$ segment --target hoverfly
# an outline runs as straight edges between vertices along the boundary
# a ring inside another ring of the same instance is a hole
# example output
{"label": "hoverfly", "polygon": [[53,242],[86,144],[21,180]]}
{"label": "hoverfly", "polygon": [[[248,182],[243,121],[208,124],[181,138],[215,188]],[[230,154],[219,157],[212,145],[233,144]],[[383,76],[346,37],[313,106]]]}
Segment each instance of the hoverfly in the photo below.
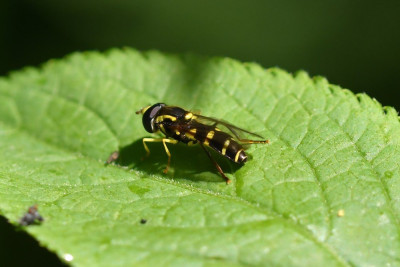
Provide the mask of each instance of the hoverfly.
{"label": "hoverfly", "polygon": [[[210,153],[204,146],[207,146],[236,163],[245,163],[248,157],[244,151],[243,144],[265,144],[270,142],[267,140],[255,140],[243,139],[239,136],[239,132],[248,134],[263,139],[263,137],[259,135],[240,128],[226,122],[217,119],[196,114],[175,106],[168,106],[163,103],[158,103],[151,106],[148,106],[136,112],[136,114],[143,114],[142,121],[144,127],[147,132],[152,133],[160,131],[165,135],[165,138],[143,138],[143,144],[148,157],[151,152],[146,144],[148,142],[162,142],[168,158],[168,162],[166,167],[163,172],[167,173],[170,166],[171,156],[166,143],[176,144],[180,142],[190,145],[199,144],[203,149],[227,184],[231,182],[218,164],[212,157]],[[231,134],[223,131],[216,126],[221,125],[229,130]]]}

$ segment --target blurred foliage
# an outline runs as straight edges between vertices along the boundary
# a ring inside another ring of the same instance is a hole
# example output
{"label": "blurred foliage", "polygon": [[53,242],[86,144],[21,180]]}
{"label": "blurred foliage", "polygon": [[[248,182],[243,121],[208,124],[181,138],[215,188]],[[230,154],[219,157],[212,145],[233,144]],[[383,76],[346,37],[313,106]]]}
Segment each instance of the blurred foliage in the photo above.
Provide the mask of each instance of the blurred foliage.
{"label": "blurred foliage", "polygon": [[17,1],[9,0],[2,9],[4,23],[0,27],[1,37],[1,52],[0,75],[27,65],[36,65],[51,58],[60,57],[73,51],[82,50],[106,50],[112,47],[131,46],[142,50],[155,49],[170,52],[193,52],[199,54],[214,56],[228,56],[244,61],[256,61],[265,67],[276,66],[292,71],[303,69],[314,75],[321,75],[327,77],[331,83],[338,84],[357,92],[367,92],[385,105],[400,106],[396,100],[400,95],[395,77],[400,71],[400,38],[398,31],[400,24],[400,4],[397,0],[377,1],[347,1],[343,0],[329,1],[243,1],[233,0],[211,1],[168,1],[162,0],[148,1],[64,0],[58,1],[44,0],[40,1],[24,0]]}

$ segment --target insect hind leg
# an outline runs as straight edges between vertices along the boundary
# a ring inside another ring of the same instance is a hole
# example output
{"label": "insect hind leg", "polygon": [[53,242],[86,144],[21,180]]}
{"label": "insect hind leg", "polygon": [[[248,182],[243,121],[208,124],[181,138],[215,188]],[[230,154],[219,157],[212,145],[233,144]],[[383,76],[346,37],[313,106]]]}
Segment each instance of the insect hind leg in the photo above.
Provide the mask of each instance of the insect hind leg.
{"label": "insect hind leg", "polygon": [[200,143],[200,145],[206,153],[209,158],[212,162],[216,168],[217,170],[225,180],[227,185],[228,184],[232,181],[224,174],[224,173],[222,169],[219,165],[212,157],[210,153],[205,147],[204,145]]}
{"label": "insect hind leg", "polygon": [[147,145],[146,146],[146,142],[162,142],[166,153],[168,157],[168,162],[166,168],[162,171],[165,173],[167,173],[169,169],[171,160],[171,154],[166,144],[167,143],[177,144],[178,142],[177,140],[166,138],[143,138],[143,144],[146,151],[146,157],[148,157],[150,155],[150,151]]}
{"label": "insect hind leg", "polygon": [[239,142],[243,144],[269,144],[269,140],[256,140],[242,139],[238,139]]}

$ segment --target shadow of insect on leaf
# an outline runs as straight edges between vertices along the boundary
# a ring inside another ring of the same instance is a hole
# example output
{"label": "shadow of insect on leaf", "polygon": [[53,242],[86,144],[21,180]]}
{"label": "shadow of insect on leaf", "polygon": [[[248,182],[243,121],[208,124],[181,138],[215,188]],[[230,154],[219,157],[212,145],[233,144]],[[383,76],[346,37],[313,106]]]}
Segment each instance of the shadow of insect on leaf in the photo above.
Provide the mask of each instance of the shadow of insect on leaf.
{"label": "shadow of insect on leaf", "polygon": [[[220,183],[225,183],[221,178],[210,160],[199,145],[189,146],[179,143],[175,145],[167,145],[172,156],[171,167],[166,175],[162,173],[167,163],[168,158],[162,144],[158,143],[152,143],[148,144],[151,153],[149,157],[145,157],[146,153],[141,139],[131,144],[120,149],[118,158],[115,160],[115,164],[139,170],[152,175],[157,175],[164,176],[176,179],[183,179],[195,181],[206,181]],[[221,156],[210,149],[209,150],[215,160],[217,160],[221,167],[227,174],[232,174],[242,166],[232,163],[227,159]]]}

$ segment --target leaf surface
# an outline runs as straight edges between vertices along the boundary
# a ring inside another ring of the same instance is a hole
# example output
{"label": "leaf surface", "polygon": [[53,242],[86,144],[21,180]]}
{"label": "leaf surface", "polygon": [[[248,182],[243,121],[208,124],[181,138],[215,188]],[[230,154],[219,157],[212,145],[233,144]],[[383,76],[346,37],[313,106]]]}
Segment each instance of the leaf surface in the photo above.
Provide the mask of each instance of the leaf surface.
{"label": "leaf surface", "polygon": [[[48,61],[41,69],[28,68],[0,79],[0,194],[0,211],[14,223],[30,205],[37,203],[45,221],[42,225],[25,228],[42,244],[66,260],[73,257],[72,263],[77,266],[144,265],[164,264],[189,265],[343,266],[400,265],[399,218],[400,183],[399,120],[395,110],[381,105],[366,95],[355,95],[318,77],[312,79],[303,72],[291,75],[280,69],[264,69],[255,64],[242,63],[229,59],[166,55],[154,51],[143,53],[126,48],[102,54],[95,52],[73,54],[64,59]],[[145,160],[141,139],[150,135],[142,128],[141,119],[134,111],[159,101],[193,110],[201,110],[202,114],[220,118],[266,137],[271,141],[271,145],[253,145],[247,150],[250,160],[242,168],[213,153],[233,183],[227,186],[199,147],[169,146],[172,154],[172,166],[167,176],[162,173],[167,159],[161,144],[150,144],[151,156]],[[121,155],[117,165],[103,165],[114,150],[121,150]],[[147,224],[140,224],[141,219],[147,219]]]}

